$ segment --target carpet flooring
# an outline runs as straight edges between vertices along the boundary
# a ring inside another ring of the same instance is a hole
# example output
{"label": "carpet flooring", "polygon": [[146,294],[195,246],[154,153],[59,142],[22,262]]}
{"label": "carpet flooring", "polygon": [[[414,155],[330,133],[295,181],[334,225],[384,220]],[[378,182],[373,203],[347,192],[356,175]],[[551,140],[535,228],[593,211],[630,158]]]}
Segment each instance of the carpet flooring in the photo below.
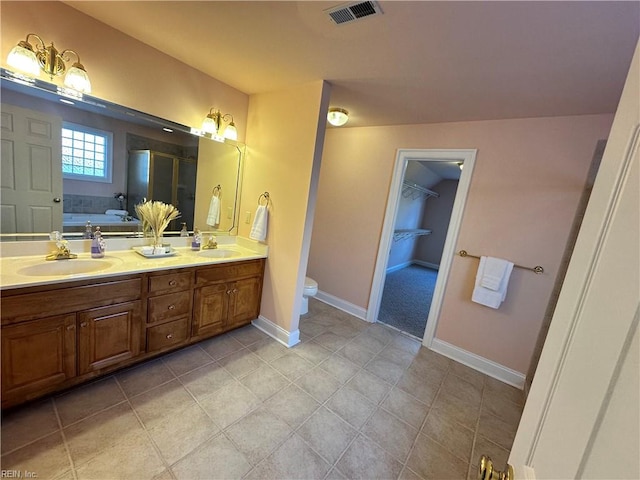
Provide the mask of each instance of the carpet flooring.
{"label": "carpet flooring", "polygon": [[416,265],[411,265],[386,275],[378,321],[394,327],[419,338],[423,338],[437,277],[437,270]]}

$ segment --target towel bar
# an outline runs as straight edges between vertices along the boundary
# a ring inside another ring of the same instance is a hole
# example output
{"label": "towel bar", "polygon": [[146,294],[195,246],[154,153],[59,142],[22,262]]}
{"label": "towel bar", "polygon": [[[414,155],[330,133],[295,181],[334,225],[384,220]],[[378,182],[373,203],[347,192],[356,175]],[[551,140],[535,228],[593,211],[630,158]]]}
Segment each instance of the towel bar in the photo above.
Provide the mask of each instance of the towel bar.
{"label": "towel bar", "polygon": [[[544,270],[542,266],[529,267],[523,266],[516,264],[514,264],[515,267],[535,272],[537,274],[541,274],[545,271]],[[467,254],[469,253],[465,250],[460,250],[458,253],[459,256],[464,257],[468,257],[480,259],[480,257],[475,255]]]}
{"label": "towel bar", "polygon": [[265,200],[265,205],[268,206],[270,201],[270,197],[269,192],[265,192],[259,196],[258,201],[258,205],[262,205],[260,201]]}
{"label": "towel bar", "polygon": [[221,185],[218,184],[218,185],[213,188],[212,193],[215,196],[219,197],[221,192]]}

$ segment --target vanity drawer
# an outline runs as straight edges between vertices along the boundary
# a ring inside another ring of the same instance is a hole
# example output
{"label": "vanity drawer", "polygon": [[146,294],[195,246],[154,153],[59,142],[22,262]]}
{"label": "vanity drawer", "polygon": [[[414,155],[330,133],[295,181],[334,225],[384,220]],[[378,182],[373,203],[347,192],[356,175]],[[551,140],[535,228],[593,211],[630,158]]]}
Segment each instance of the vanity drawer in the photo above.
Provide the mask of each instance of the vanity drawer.
{"label": "vanity drawer", "polygon": [[224,265],[220,265],[198,269],[196,273],[196,285],[198,286],[241,278],[253,276],[262,276],[264,268],[264,259],[252,260],[244,262],[235,262],[231,264]]}
{"label": "vanity drawer", "polygon": [[193,274],[190,272],[184,272],[180,273],[176,273],[150,276],[148,280],[149,293],[151,294],[185,290],[191,288]]}
{"label": "vanity drawer", "polygon": [[154,323],[185,315],[189,315],[191,310],[191,296],[190,291],[181,291],[183,292],[172,293],[150,298],[148,300],[148,311],[147,313],[148,323]]}
{"label": "vanity drawer", "polygon": [[174,321],[148,328],[147,331],[147,352],[159,351],[184,342],[189,338],[189,319],[185,317]]}

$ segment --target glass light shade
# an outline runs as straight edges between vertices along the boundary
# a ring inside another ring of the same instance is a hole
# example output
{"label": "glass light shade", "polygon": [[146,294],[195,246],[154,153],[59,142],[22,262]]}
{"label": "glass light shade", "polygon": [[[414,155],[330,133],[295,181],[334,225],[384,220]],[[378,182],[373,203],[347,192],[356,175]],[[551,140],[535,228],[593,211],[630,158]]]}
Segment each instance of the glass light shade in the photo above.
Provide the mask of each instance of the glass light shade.
{"label": "glass light shade", "polygon": [[34,52],[30,48],[26,48],[20,44],[14,47],[10,52],[7,58],[7,64],[21,71],[34,76],[38,76],[40,72],[40,66]]}
{"label": "glass light shade", "polygon": [[217,125],[212,116],[211,115],[207,115],[202,124],[202,130],[206,133],[214,135],[217,131]]}
{"label": "glass light shade", "polygon": [[87,73],[84,69],[80,64],[76,63],[69,69],[65,77],[64,84],[68,87],[81,92],[86,93],[91,93],[91,84]]}
{"label": "glass light shade", "polygon": [[341,126],[347,123],[348,119],[348,111],[340,108],[330,108],[328,114],[327,119],[330,124],[334,126]]}
{"label": "glass light shade", "polygon": [[238,136],[237,134],[237,130],[234,123],[232,121],[226,128],[224,134],[224,138],[236,141]]}

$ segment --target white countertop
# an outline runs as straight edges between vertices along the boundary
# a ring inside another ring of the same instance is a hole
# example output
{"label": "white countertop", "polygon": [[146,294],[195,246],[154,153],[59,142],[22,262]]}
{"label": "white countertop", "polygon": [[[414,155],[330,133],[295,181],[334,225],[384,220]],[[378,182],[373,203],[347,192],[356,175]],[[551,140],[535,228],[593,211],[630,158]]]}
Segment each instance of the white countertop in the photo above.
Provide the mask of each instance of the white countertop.
{"label": "white countertop", "polygon": [[[175,254],[169,256],[154,258],[146,258],[131,248],[142,244],[140,240],[114,243],[111,246],[122,249],[111,251],[108,241],[104,259],[92,259],[89,251],[84,251],[85,244],[77,243],[74,248],[74,242],[70,242],[70,251],[78,255],[76,259],[47,261],[44,254],[3,256],[0,259],[0,289],[5,290],[23,287],[54,284],[80,280],[106,278],[116,276],[187,267],[213,265],[268,257],[268,246],[239,237],[226,237],[218,242],[218,252],[231,251],[233,256],[225,258],[210,258],[203,255],[216,250],[192,251],[190,247],[184,246],[186,242],[184,238],[170,238]],[[69,262],[69,269],[82,264],[97,269],[86,273],[57,274],[47,269],[63,271],[67,266],[62,262]],[[37,271],[45,263],[44,271]],[[47,265],[57,262],[61,265]],[[2,249],[4,254],[9,249]]]}

